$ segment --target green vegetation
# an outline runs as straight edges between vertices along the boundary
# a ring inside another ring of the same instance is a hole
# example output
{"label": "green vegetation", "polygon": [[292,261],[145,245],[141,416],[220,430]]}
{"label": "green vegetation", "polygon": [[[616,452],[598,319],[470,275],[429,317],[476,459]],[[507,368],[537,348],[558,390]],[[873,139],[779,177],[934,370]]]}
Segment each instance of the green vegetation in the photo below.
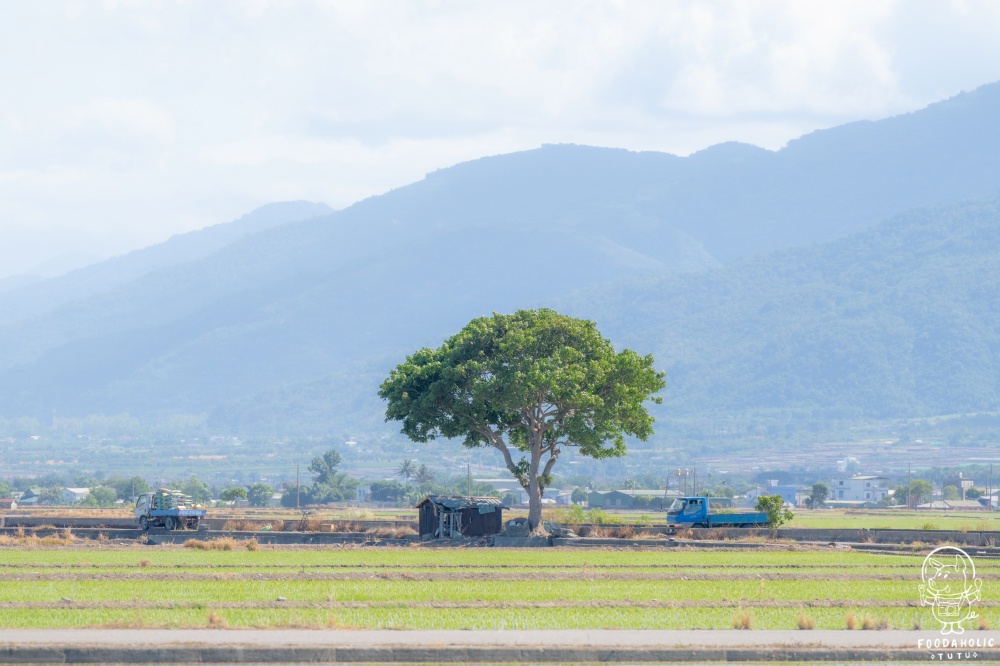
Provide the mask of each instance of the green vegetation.
{"label": "green vegetation", "polygon": [[[676,551],[650,550],[449,550],[445,559],[439,549],[234,550],[230,551],[156,547],[101,550],[44,549],[4,549],[0,573],[5,577],[0,603],[11,604],[0,617],[0,628],[47,628],[89,626],[170,627],[199,626],[302,626],[380,628],[729,628],[738,612],[748,614],[752,628],[796,628],[804,612],[816,629],[844,629],[847,615],[870,616],[892,627],[935,626],[929,608],[919,606],[917,587],[923,554],[895,556],[847,552]],[[977,561],[985,599],[1000,594],[1000,562]],[[986,605],[979,611],[993,622],[997,609]]]}
{"label": "green vegetation", "polygon": [[423,349],[408,357],[382,384],[378,395],[388,402],[385,418],[402,422],[402,432],[413,441],[424,442],[440,437],[461,438],[466,447],[493,447],[502,453],[506,466],[529,494],[528,524],[533,532],[541,532],[542,493],[551,480],[553,468],[564,447],[573,446],[580,453],[597,459],[625,455],[625,434],[645,441],[652,433],[652,420],[643,403],[663,401],[654,395],[665,386],[664,373],[654,370],[652,355],[641,357],[629,349],[619,353],[597,330],[593,322],[567,317],[547,308],[475,319],[437,350]]}
{"label": "green vegetation", "polygon": [[779,495],[762,495],[757,498],[755,510],[768,514],[768,525],[774,529],[791,521],[794,517],[791,510],[783,508],[784,499]]}

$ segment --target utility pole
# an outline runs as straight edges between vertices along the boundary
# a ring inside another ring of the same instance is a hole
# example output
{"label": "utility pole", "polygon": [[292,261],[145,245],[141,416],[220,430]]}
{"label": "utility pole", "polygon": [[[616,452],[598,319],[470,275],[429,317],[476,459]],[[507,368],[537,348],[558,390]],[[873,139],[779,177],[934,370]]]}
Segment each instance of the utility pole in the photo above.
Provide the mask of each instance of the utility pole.
{"label": "utility pole", "polygon": [[296,509],[299,510],[300,506],[300,500],[299,469],[299,464],[300,463],[296,462]]}
{"label": "utility pole", "polygon": [[989,505],[991,512],[993,509],[993,463],[990,463],[990,482],[986,489],[987,493],[986,498]]}
{"label": "utility pole", "polygon": [[471,500],[472,495],[471,486],[471,455],[467,466],[468,473],[468,495]]}
{"label": "utility pole", "polygon": [[906,498],[907,502],[907,510],[911,510],[911,498],[912,494],[911,479],[911,463],[908,463],[908,471],[907,494]]}

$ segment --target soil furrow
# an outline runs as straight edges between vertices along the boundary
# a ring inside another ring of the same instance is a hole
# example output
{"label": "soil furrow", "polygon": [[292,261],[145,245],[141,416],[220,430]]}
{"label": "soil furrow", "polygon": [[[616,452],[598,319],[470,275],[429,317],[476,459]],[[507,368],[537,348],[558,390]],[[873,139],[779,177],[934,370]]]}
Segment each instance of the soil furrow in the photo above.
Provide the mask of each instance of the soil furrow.
{"label": "soil furrow", "polygon": [[[31,609],[37,610],[156,609],[278,609],[301,608],[337,609],[483,609],[486,602],[319,602],[297,601],[207,602],[112,601],[98,602],[72,602],[0,602],[0,610]],[[602,600],[515,602],[488,602],[490,609],[572,608],[679,608],[920,608],[920,600],[891,600],[863,599],[847,600],[815,599],[811,600],[682,600],[656,601]],[[975,605],[983,607],[1000,607],[1000,601],[980,601]]]}
{"label": "soil furrow", "polygon": [[730,573],[721,572],[708,574],[686,573],[586,572],[493,572],[485,571],[462,573],[414,573],[410,572],[373,574],[366,572],[321,573],[317,572],[293,573],[167,573],[138,571],[134,573],[38,573],[0,574],[0,582],[65,581],[304,581],[390,581],[407,582],[430,581],[588,581],[611,580],[690,581],[836,581],[840,582],[863,581],[910,581],[919,579],[919,570],[899,574],[834,574],[768,573],[753,574],[736,572]]}

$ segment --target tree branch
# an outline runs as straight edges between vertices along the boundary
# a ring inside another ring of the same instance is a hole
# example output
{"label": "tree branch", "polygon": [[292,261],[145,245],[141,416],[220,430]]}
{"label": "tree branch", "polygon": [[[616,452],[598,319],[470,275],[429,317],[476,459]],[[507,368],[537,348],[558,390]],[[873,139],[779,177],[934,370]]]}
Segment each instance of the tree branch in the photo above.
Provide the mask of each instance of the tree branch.
{"label": "tree branch", "polygon": [[510,451],[501,435],[487,427],[483,427],[478,429],[488,440],[492,446],[501,452],[509,471],[514,475],[522,486],[527,487],[527,481],[517,470],[517,466],[513,461]]}

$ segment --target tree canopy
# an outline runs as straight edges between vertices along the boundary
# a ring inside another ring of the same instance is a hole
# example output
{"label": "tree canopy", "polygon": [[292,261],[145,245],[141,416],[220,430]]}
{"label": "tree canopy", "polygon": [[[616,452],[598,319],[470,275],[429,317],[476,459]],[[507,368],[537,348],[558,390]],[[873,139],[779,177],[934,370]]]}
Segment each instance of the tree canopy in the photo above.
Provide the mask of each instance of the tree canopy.
{"label": "tree canopy", "polygon": [[327,451],[321,456],[315,457],[311,462],[308,469],[316,475],[316,482],[325,484],[333,482],[337,475],[337,468],[341,461],[341,455],[336,451],[331,449]]}
{"label": "tree canopy", "polygon": [[387,401],[386,420],[402,421],[402,432],[413,440],[423,442],[441,437],[462,439],[466,447],[494,447],[501,452],[509,470],[529,493],[529,523],[533,531],[541,531],[541,497],[563,447],[572,446],[588,457],[601,458],[624,455],[626,434],[645,441],[652,433],[653,419],[644,406],[646,400],[661,401],[655,394],[665,386],[664,373],[654,370],[652,355],[640,356],[632,350],[617,351],[597,330],[593,322],[572,318],[546,308],[475,319],[436,350],[421,349],[395,368],[380,387],[379,396]]}
{"label": "tree canopy", "polygon": [[274,494],[272,487],[263,483],[259,482],[252,485],[248,490],[247,497],[249,505],[255,507],[266,507]]}

